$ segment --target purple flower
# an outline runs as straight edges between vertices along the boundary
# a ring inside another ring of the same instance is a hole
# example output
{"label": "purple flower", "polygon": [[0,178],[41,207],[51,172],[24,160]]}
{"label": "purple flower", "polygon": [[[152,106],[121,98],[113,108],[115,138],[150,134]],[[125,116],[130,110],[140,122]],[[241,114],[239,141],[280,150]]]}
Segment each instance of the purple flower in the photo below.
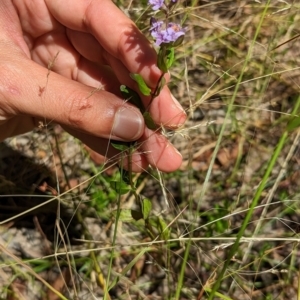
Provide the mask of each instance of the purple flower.
{"label": "purple flower", "polygon": [[174,23],[169,23],[168,26],[167,30],[166,28],[166,33],[165,38],[170,42],[174,42],[181,36],[185,34],[185,30],[178,24]]}
{"label": "purple flower", "polygon": [[164,29],[163,31],[157,32],[152,32],[151,34],[152,36],[155,40],[155,44],[158,46],[162,44],[163,43],[167,43],[165,42],[169,43],[168,42],[165,37],[166,32],[165,31]]}
{"label": "purple flower", "polygon": [[157,10],[161,8],[164,4],[164,0],[148,0],[148,5],[151,5],[153,10]]}
{"label": "purple flower", "polygon": [[159,46],[163,43],[168,43],[175,42],[177,39],[185,34],[185,29],[182,28],[179,24],[173,23],[169,23],[167,28],[163,28],[163,22],[161,21],[157,21],[153,18],[152,22],[151,20],[151,25],[150,32],[152,36],[155,40],[155,45]]}
{"label": "purple flower", "polygon": [[163,23],[163,21],[158,21],[153,17],[151,17],[150,22],[151,28],[150,26],[150,31],[151,33],[154,32],[160,31],[162,27]]}

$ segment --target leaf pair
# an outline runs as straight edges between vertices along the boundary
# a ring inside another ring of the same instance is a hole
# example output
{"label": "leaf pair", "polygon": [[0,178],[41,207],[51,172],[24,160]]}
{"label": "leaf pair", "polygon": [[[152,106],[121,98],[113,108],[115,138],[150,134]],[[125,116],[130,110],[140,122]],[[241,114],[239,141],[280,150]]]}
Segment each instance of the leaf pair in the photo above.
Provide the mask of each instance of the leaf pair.
{"label": "leaf pair", "polygon": [[174,47],[168,48],[170,47],[164,46],[162,46],[159,50],[158,55],[158,59],[157,64],[160,70],[161,70],[165,73],[167,73],[171,66],[172,66],[175,59],[174,51]]}
{"label": "leaf pair", "polygon": [[[141,113],[143,114],[144,120],[146,125],[149,129],[154,130],[158,129],[159,127],[154,121],[149,112],[145,110],[143,103],[138,93],[133,90],[125,85],[121,85],[120,89],[123,97],[131,103],[140,109]],[[140,91],[145,95],[150,95],[151,91],[151,90],[146,84],[142,77],[138,74],[130,74],[133,79],[138,83]],[[117,148],[119,150],[124,150],[126,149],[121,149]]]}

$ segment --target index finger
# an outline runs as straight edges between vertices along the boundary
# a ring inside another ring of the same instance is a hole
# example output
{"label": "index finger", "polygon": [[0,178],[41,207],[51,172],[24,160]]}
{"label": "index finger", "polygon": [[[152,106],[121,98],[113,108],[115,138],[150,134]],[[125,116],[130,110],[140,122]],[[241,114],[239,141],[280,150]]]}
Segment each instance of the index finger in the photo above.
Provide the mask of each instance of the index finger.
{"label": "index finger", "polygon": [[157,56],[155,51],[146,37],[142,34],[131,20],[127,17],[109,0],[94,1],[76,0],[78,1],[68,0],[63,1],[57,0],[45,0],[48,8],[53,16],[61,23],[65,26],[71,29],[90,33],[94,36],[105,50],[111,55],[120,60],[131,73],[139,73],[150,87],[155,88],[158,81],[162,73],[156,65]]}

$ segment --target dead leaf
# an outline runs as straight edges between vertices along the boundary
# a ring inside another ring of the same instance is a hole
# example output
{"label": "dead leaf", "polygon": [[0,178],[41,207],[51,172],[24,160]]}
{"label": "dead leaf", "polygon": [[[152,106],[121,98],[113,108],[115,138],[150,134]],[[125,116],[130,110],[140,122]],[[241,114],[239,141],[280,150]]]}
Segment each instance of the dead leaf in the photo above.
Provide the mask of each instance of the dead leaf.
{"label": "dead leaf", "polygon": [[[68,268],[64,268],[52,284],[53,288],[63,294],[64,291],[66,286],[70,280],[70,273]],[[61,299],[59,295],[55,294],[53,291],[49,290],[48,290],[47,294],[43,300],[59,300]]]}
{"label": "dead leaf", "polygon": [[220,163],[223,167],[228,167],[230,165],[231,159],[230,154],[227,148],[224,148],[220,150],[217,155],[217,158]]}

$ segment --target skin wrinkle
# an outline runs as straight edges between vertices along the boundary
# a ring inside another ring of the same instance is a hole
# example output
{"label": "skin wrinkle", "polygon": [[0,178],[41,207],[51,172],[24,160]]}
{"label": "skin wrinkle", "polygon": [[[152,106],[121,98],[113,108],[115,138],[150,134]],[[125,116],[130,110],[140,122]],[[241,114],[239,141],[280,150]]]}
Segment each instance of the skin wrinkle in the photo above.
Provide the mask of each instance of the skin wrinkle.
{"label": "skin wrinkle", "polygon": [[14,107],[14,102],[7,99],[21,98],[24,93],[21,85],[16,84],[17,80],[15,80],[18,74],[18,65],[16,62],[16,66],[7,66],[6,64],[0,63],[0,85],[1,105],[0,109],[3,113],[2,114],[3,118],[5,115],[9,119],[18,111],[17,107]]}
{"label": "skin wrinkle", "polygon": [[93,33],[92,34],[94,33],[89,31],[91,30],[89,30],[91,27],[89,23],[89,11],[93,11],[92,5],[94,1],[95,0],[90,0],[88,4],[86,6],[85,10],[83,14],[82,25],[84,26],[82,26],[84,31],[89,33]]}
{"label": "skin wrinkle", "polygon": [[[169,172],[168,170],[173,168],[176,169],[180,167],[181,162],[174,159],[179,152],[172,146],[169,142],[165,143],[164,136],[160,133],[156,131],[156,135],[151,129],[146,128],[144,133],[143,140],[148,140],[147,144],[143,144],[139,150],[144,153],[147,153],[148,160],[150,164],[154,166],[158,165],[163,162],[164,164],[164,168],[159,168],[160,170],[165,172]],[[153,145],[158,145],[159,143],[162,147],[153,147]],[[169,157],[166,161],[164,157]],[[175,153],[174,154],[173,149],[175,149]],[[181,154],[178,155],[182,158]]]}
{"label": "skin wrinkle", "polygon": [[72,73],[71,77],[73,80],[78,81],[79,75],[79,69],[82,63],[82,56],[79,56],[77,60],[76,66],[77,67],[73,68],[71,75]]}
{"label": "skin wrinkle", "polygon": [[[103,48],[99,46],[99,44],[95,38],[94,36],[89,33],[86,33],[73,30],[67,28],[66,31],[66,35],[69,41],[73,46],[81,55],[82,56],[91,61],[98,64],[107,64],[103,56]],[[89,48],[84,46],[89,45]]]}
{"label": "skin wrinkle", "polygon": [[[60,27],[62,26],[50,15],[45,11],[43,3],[39,0],[31,0],[28,4],[28,1],[20,0],[11,0],[14,6],[20,17],[20,20],[30,20],[27,22],[21,21],[22,26],[23,30],[27,33],[34,39],[35,39],[51,31],[55,30],[57,26]],[[29,18],[21,18],[25,15],[29,15]],[[34,30],[31,29],[34,28]]]}
{"label": "skin wrinkle", "polygon": [[83,127],[85,123],[85,118],[86,120],[88,114],[87,111],[88,110],[92,108],[94,104],[94,100],[92,96],[87,96],[89,97],[82,98],[82,94],[79,94],[81,95],[70,97],[69,96],[70,108],[69,113],[66,115],[70,116],[68,118],[69,122],[77,127]]}
{"label": "skin wrinkle", "polygon": [[[33,58],[43,66],[49,66],[49,63],[52,63],[51,70],[61,75],[74,79],[73,74],[75,68],[78,68],[78,61],[80,60],[81,56],[74,48],[72,44],[65,39],[65,29],[63,33],[62,31],[56,32],[52,32],[48,35],[44,37],[39,38],[35,46],[33,54]],[[41,52],[45,43],[48,45],[47,49],[49,54],[47,56],[51,58],[50,61],[46,61],[44,55],[44,61],[40,55]]]}
{"label": "skin wrinkle", "polygon": [[[22,33],[21,35],[22,30],[19,24],[14,22],[14,18],[18,17],[17,16],[16,12],[12,3],[10,2],[5,1],[1,1],[0,4],[0,13],[2,17],[0,20],[1,36],[3,36],[3,39],[1,39],[1,43],[8,44],[6,43],[11,43],[13,42],[20,47],[27,56],[30,57],[30,55],[23,38]],[[9,23],[14,25],[12,26],[8,26]],[[5,22],[2,21],[4,18]]]}
{"label": "skin wrinkle", "polygon": [[[105,66],[100,67],[96,66],[91,62],[86,60],[85,58],[81,57],[80,60],[80,64],[83,64],[82,66],[79,65],[77,68],[78,72],[77,73],[77,78],[73,79],[90,86],[91,86],[91,94],[97,92],[95,91],[104,90],[113,93],[121,98],[121,94],[119,88],[116,87],[116,85],[119,86],[118,80],[116,78],[114,74],[109,67]],[[101,76],[101,74],[106,74],[106,76]],[[99,79],[100,77],[100,83]]]}
{"label": "skin wrinkle", "polygon": [[[159,151],[151,151],[151,148],[148,148],[148,155],[152,158],[152,162],[150,161],[153,165],[158,164],[160,161],[163,153],[166,148],[166,146],[164,146],[160,151],[160,153],[157,152]],[[161,140],[161,137],[158,133],[155,137],[153,134],[148,138],[151,140],[152,144],[163,144],[164,142],[165,141]]]}
{"label": "skin wrinkle", "polygon": [[[75,96],[70,96],[68,103],[70,104],[70,108],[68,111],[67,115],[69,122],[78,128],[82,128],[81,131],[88,132],[88,128],[85,128],[86,120],[89,120],[90,123],[95,123],[99,122],[98,120],[106,120],[101,127],[101,132],[107,132],[113,123],[114,116],[116,112],[119,108],[119,106],[112,102],[110,107],[103,110],[101,108],[101,114],[99,114],[99,119],[94,121],[90,117],[94,116],[93,118],[97,116],[97,114],[95,114],[97,105],[95,104],[97,100],[96,95],[102,93],[104,95],[108,92],[104,91],[94,93],[90,93],[87,97],[82,98],[82,93],[77,96],[75,92]],[[108,135],[101,134],[108,138],[110,134]]]}

